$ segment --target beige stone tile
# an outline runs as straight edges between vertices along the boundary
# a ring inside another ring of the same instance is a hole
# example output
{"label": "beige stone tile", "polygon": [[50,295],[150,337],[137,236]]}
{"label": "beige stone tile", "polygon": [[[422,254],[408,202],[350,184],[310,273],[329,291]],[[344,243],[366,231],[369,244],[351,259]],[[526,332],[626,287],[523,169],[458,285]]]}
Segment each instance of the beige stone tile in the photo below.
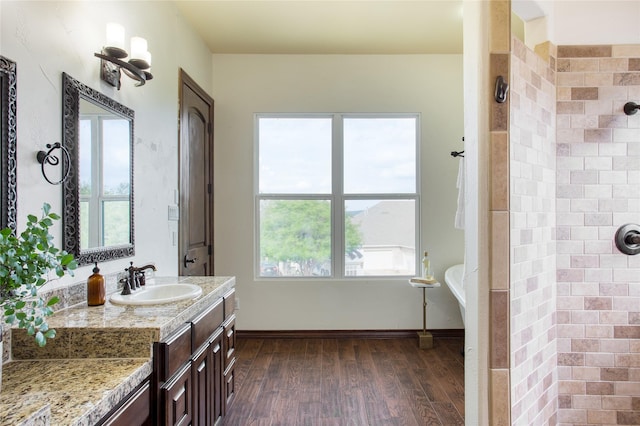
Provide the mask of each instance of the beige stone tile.
{"label": "beige stone tile", "polygon": [[635,44],[631,45],[612,45],[612,57],[640,57],[640,44]]}
{"label": "beige stone tile", "polygon": [[585,73],[562,72],[557,74],[557,87],[577,87],[584,86],[584,80]]}
{"label": "beige stone tile", "polygon": [[561,58],[557,60],[557,72],[561,73],[562,72],[570,72],[571,70],[570,66],[571,62],[572,61],[568,58]]}
{"label": "beige stone tile", "polygon": [[491,132],[491,150],[490,157],[491,165],[490,178],[491,204],[490,209],[494,211],[498,210],[505,211],[509,209],[509,136],[507,132]]}
{"label": "beige stone tile", "polygon": [[490,130],[493,131],[507,131],[509,123],[509,101],[502,103],[498,103],[492,100],[490,111],[491,115]]}
{"label": "beige stone tile", "polygon": [[587,411],[587,421],[589,424],[608,425],[617,424],[617,411],[613,410],[596,410],[592,409]]}
{"label": "beige stone tile", "polygon": [[584,101],[557,101],[556,112],[558,114],[584,114]]}
{"label": "beige stone tile", "polygon": [[590,72],[599,71],[599,60],[594,58],[575,58],[570,60],[570,68],[571,72]]}
{"label": "beige stone tile", "polygon": [[492,426],[507,426],[511,425],[510,414],[510,377],[509,370],[505,369],[490,369],[490,417],[489,421]]}
{"label": "beige stone tile", "polygon": [[640,71],[640,58],[630,58],[628,61],[628,71]]}
{"label": "beige stone tile", "polygon": [[556,97],[557,101],[570,101],[571,99],[571,89],[573,88],[567,87],[558,87],[557,89],[557,93]]}
{"label": "beige stone tile", "polygon": [[509,212],[505,211],[495,211],[491,213],[491,275],[490,277],[491,289],[498,290],[509,290],[509,266],[510,262],[509,243]]}
{"label": "beige stone tile", "polygon": [[511,2],[508,0],[490,0],[490,7],[489,11],[490,15],[490,36],[489,43],[490,52],[502,52],[506,53],[510,51],[511,35],[510,20],[511,22]]}
{"label": "beige stone tile", "polygon": [[491,368],[508,368],[510,351],[509,344],[509,291],[503,290],[490,290],[490,307],[491,325],[490,338],[491,342],[490,357],[490,364]]}
{"label": "beige stone tile", "polygon": [[614,338],[625,338],[636,339],[640,338],[640,326],[636,325],[632,325],[628,326],[614,326]]}
{"label": "beige stone tile", "polygon": [[585,362],[585,354],[579,353],[567,352],[569,353],[558,353],[558,366],[584,366]]}
{"label": "beige stone tile", "polygon": [[599,70],[602,72],[615,72],[613,71],[621,72],[630,70],[629,67],[630,60],[627,58],[603,58],[599,60]]}
{"label": "beige stone tile", "polygon": [[598,87],[576,87],[571,89],[571,100],[598,100]]}
{"label": "beige stone tile", "polygon": [[608,45],[596,45],[594,46],[583,45],[579,46],[558,46],[557,50],[558,52],[558,58],[568,57],[571,58],[587,58],[608,57],[612,57],[612,46]]}
{"label": "beige stone tile", "polygon": [[631,86],[640,85],[640,73],[636,72],[627,72],[625,73],[614,73],[613,78],[613,84],[619,86]]}
{"label": "beige stone tile", "polygon": [[584,73],[583,78],[583,84],[586,86],[592,86],[602,88],[602,86],[613,86],[613,73]]}
{"label": "beige stone tile", "polygon": [[586,382],[586,395],[614,395],[614,382]]}
{"label": "beige stone tile", "polygon": [[636,411],[617,411],[615,420],[617,420],[615,424],[624,425],[640,425],[640,411],[634,410]]}
{"label": "beige stone tile", "polygon": [[627,410],[632,410],[632,398],[629,396],[602,396],[602,409]]}

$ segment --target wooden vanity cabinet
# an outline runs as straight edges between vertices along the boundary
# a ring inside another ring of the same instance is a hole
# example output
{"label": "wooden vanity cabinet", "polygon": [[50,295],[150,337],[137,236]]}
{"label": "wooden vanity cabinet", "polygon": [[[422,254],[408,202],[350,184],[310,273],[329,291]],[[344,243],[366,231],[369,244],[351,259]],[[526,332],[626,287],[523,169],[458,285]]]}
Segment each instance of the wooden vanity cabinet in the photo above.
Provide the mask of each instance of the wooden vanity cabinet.
{"label": "wooden vanity cabinet", "polygon": [[235,395],[235,350],[236,346],[235,319],[235,290],[231,290],[178,330],[163,342],[154,343],[154,379],[158,405],[155,411],[158,425],[185,425],[212,426],[220,424],[227,408]]}

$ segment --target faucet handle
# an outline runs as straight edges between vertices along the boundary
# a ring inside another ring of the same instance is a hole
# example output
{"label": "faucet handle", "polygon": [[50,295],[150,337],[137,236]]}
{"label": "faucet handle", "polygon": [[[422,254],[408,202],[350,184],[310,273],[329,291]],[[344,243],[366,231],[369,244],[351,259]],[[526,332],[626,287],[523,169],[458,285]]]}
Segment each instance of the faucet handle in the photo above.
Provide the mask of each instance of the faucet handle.
{"label": "faucet handle", "polygon": [[146,282],[145,272],[142,270],[140,270],[136,272],[136,276],[139,284],[141,286],[145,286],[146,284],[145,280]]}
{"label": "faucet handle", "polygon": [[123,283],[123,289],[121,293],[121,295],[130,295],[131,293],[131,287],[128,278],[123,278],[118,281],[121,283]]}

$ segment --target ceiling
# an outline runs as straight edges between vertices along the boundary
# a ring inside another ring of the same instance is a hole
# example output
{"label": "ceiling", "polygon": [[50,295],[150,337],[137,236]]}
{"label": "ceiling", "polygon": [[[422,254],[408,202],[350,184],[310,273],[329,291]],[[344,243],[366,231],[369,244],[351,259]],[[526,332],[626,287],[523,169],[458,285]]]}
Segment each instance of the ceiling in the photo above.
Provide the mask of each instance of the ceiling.
{"label": "ceiling", "polygon": [[178,8],[213,53],[218,54],[437,54],[462,53],[462,0],[288,0],[174,0]]}

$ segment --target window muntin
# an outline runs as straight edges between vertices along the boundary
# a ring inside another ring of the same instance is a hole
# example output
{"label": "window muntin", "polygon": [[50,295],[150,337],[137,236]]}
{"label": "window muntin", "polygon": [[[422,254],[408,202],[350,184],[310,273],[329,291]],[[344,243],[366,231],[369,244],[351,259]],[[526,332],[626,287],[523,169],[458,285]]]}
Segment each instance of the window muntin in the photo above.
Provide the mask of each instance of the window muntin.
{"label": "window muntin", "polygon": [[419,116],[415,114],[376,114],[358,115],[336,114],[330,115],[256,114],[256,174],[256,276],[261,278],[284,277],[318,277],[333,278],[356,277],[394,277],[415,275],[418,263],[416,246],[419,232],[418,212],[419,204],[419,170],[418,166]]}

